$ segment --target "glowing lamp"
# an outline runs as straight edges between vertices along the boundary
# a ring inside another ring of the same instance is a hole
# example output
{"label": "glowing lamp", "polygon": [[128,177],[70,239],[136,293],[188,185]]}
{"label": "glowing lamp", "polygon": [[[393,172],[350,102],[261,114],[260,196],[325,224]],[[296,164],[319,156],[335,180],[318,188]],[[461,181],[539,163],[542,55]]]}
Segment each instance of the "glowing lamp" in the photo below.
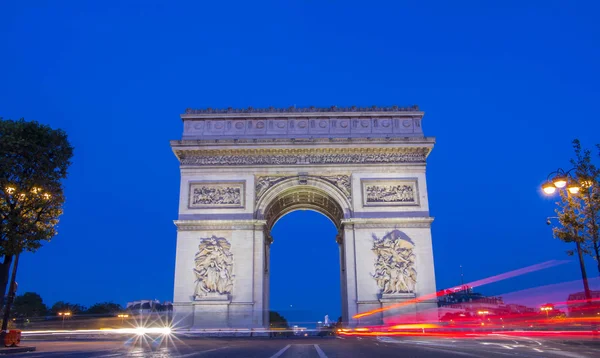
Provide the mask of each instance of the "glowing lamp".
{"label": "glowing lamp", "polygon": [[558,188],[562,188],[566,186],[567,184],[567,177],[563,176],[557,176],[553,181],[554,186]]}
{"label": "glowing lamp", "polygon": [[544,192],[544,193],[549,195],[554,193],[556,190],[556,185],[550,182],[548,182],[542,185],[542,189]]}
{"label": "glowing lamp", "polygon": [[572,194],[576,194],[580,191],[580,187],[576,184],[575,183],[571,183],[567,186],[567,190]]}

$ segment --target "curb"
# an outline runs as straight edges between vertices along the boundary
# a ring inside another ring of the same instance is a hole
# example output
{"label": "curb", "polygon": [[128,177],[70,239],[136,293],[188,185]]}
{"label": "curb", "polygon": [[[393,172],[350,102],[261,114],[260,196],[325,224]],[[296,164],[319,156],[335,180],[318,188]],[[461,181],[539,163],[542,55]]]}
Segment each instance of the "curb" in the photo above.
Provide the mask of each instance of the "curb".
{"label": "curb", "polygon": [[0,348],[0,355],[8,354],[12,354],[36,351],[36,347],[32,346],[23,346],[21,347],[4,347]]}

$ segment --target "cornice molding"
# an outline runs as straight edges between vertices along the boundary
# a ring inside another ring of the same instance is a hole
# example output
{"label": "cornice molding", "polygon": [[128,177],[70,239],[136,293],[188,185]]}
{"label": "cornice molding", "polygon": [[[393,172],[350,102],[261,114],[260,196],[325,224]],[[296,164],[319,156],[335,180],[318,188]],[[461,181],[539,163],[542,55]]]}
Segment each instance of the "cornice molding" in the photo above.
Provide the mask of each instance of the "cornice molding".
{"label": "cornice molding", "polygon": [[342,219],[341,222],[342,227],[352,226],[357,229],[364,228],[430,228],[434,218],[432,217],[407,217],[405,218],[384,218],[368,219],[356,218]]}
{"label": "cornice molding", "polygon": [[316,113],[321,114],[325,113],[329,114],[334,113],[355,114],[366,113],[385,113],[389,115],[391,113],[408,113],[418,114],[422,113],[417,105],[402,107],[395,105],[393,106],[386,106],[356,107],[358,106],[342,107],[333,106],[327,107],[317,107],[313,106],[307,107],[301,107],[291,106],[287,108],[267,107],[269,108],[256,108],[252,107],[244,108],[205,108],[199,109],[187,108],[181,116],[204,115],[208,116],[221,115],[231,115],[275,114],[279,115],[284,114],[309,114]]}
{"label": "cornice molding", "polygon": [[279,138],[248,138],[200,139],[176,140],[170,140],[170,145],[176,150],[180,150],[186,147],[210,146],[243,145],[298,145],[329,144],[391,144],[399,144],[420,145],[429,147],[435,144],[435,137],[412,137],[390,136],[388,137],[323,137]]}

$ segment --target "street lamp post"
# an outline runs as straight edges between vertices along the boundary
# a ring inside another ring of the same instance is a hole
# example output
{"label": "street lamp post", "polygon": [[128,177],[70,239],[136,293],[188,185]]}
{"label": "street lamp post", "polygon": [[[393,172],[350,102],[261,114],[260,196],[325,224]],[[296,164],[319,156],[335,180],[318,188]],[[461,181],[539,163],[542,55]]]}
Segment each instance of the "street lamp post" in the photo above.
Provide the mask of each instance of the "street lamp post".
{"label": "street lamp post", "polygon": [[121,322],[122,326],[124,322],[124,319],[129,317],[129,315],[127,314],[118,314],[118,317],[121,318]]}
{"label": "street lamp post", "polygon": [[[555,171],[550,173],[547,178],[546,183],[542,184],[542,189],[545,194],[550,195],[554,194],[559,189],[566,189],[567,195],[576,195],[580,192],[581,186],[570,174],[575,168],[565,171],[560,168]],[[576,229],[572,228],[571,234],[576,245],[584,289],[584,293],[587,301],[591,303],[591,294],[588,283],[587,275],[584,262],[583,253]],[[547,218],[547,223],[549,223],[551,218],[556,218],[554,217]]]}
{"label": "street lamp post", "polygon": [[64,329],[64,323],[65,319],[67,316],[71,316],[71,312],[67,312],[69,311],[65,312],[58,312],[58,315],[61,316],[62,316],[62,329]]}
{"label": "street lamp post", "polygon": [[550,306],[544,306],[540,307],[540,310],[546,313],[547,319],[549,316],[549,312],[553,310],[554,309]]}
{"label": "street lamp post", "polygon": [[489,314],[489,311],[485,310],[480,310],[476,313],[481,316],[482,316],[482,321],[483,319],[481,326],[485,325],[486,316]]}

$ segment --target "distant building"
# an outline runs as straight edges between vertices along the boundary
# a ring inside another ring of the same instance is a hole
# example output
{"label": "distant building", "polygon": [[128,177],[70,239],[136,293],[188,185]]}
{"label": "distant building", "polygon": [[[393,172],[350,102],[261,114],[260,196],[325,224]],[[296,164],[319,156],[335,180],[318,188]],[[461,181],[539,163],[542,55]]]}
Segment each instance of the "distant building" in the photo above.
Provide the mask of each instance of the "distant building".
{"label": "distant building", "polygon": [[511,313],[515,314],[534,313],[538,311],[535,308],[529,307],[523,305],[515,304],[506,304],[506,308],[510,314]]}
{"label": "distant building", "polygon": [[439,307],[449,311],[462,311],[475,314],[479,311],[486,311],[490,314],[500,314],[507,311],[507,307],[504,303],[502,297],[485,296],[480,293],[475,293],[470,286],[464,285],[456,289],[446,290],[445,295],[438,300],[438,305]]}
{"label": "distant building", "polygon": [[587,299],[584,291],[575,293],[569,294],[567,301],[567,305],[568,315],[571,317],[583,316],[598,315],[600,314],[600,290],[591,290],[590,295],[592,300],[591,304],[587,302]]}

